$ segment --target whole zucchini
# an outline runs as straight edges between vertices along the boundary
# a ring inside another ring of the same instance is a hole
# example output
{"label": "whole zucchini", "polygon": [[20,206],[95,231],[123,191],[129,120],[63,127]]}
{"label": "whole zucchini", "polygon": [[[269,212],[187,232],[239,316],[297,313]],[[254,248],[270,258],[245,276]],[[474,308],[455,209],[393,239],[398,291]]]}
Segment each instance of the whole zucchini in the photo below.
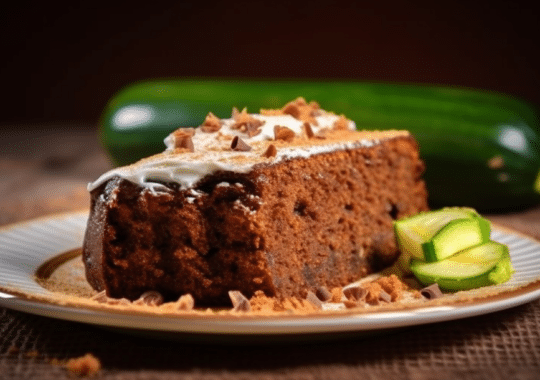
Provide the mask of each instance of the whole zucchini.
{"label": "whole zucchini", "polygon": [[515,98],[496,93],[448,87],[357,82],[212,80],[168,80],[141,82],[124,88],[109,101],[100,120],[101,141],[117,165],[126,165],[148,155],[164,151],[163,138],[178,127],[200,125],[209,111],[222,118],[230,117],[232,107],[245,107],[254,114],[261,108],[278,108],[298,96],[319,102],[322,108],[344,115],[356,122],[358,129],[380,130],[385,129],[407,129],[416,137],[427,168],[425,176],[432,206],[470,206],[482,211],[518,209],[540,201],[540,131],[538,114],[532,106]]}

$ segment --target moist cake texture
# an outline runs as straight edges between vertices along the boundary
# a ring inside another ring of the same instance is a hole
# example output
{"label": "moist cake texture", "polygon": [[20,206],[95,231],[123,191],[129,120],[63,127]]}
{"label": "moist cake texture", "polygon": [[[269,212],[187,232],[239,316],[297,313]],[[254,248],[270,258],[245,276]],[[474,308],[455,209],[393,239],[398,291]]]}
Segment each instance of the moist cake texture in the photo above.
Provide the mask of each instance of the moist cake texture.
{"label": "moist cake texture", "polygon": [[304,297],[321,286],[329,288],[345,285],[393,263],[398,255],[392,221],[427,209],[426,190],[421,176],[424,169],[415,139],[406,131],[356,132],[354,123],[344,118],[321,110],[315,102],[308,103],[300,98],[277,110],[261,110],[261,114],[252,115],[234,110],[231,119],[221,120],[210,113],[201,127],[174,131],[165,141],[167,148],[163,153],[143,160],[133,165],[112,170],[90,185],[91,210],[83,245],[83,255],[87,279],[93,288],[115,298],[137,299],[143,293],[150,290],[158,291],[167,299],[175,299],[184,294],[191,294],[197,304],[218,305],[231,303],[227,291],[236,290],[249,297],[259,290],[269,297]]}

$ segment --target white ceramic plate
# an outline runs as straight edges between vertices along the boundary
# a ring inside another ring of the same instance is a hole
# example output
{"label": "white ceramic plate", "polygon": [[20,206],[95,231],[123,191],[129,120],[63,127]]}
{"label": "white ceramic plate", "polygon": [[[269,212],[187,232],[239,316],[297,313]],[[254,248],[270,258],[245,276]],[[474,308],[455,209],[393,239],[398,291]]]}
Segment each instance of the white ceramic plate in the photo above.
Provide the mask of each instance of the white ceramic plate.
{"label": "white ceramic plate", "polygon": [[[0,305],[9,308],[29,313],[66,320],[74,321],[143,334],[175,336],[184,334],[211,337],[219,336],[237,339],[242,336],[320,336],[336,334],[365,333],[463,318],[495,312],[529,302],[540,297],[540,243],[514,232],[495,227],[492,234],[493,239],[509,246],[512,261],[516,272],[510,282],[496,286],[509,291],[481,301],[443,306],[424,307],[408,310],[322,316],[262,317],[258,318],[207,318],[199,316],[169,316],[133,315],[105,310],[97,310],[81,307],[67,307],[0,292]],[[60,254],[81,247],[88,213],[81,212],[48,217],[0,229],[0,289],[17,289],[27,294],[46,295],[48,291],[34,281],[34,274],[38,267],[46,261]]]}

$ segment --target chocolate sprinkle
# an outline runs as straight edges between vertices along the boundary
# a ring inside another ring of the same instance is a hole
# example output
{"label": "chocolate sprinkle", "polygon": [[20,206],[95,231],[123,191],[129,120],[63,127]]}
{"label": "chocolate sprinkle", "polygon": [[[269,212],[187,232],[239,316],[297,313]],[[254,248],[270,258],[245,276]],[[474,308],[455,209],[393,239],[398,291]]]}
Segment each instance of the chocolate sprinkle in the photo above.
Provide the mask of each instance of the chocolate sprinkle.
{"label": "chocolate sprinkle", "polygon": [[326,302],[332,299],[332,294],[325,286],[321,286],[316,289],[316,295],[321,301]]}
{"label": "chocolate sprinkle", "polygon": [[233,305],[233,311],[240,312],[247,312],[251,311],[251,306],[248,299],[239,291],[229,291],[228,293]]}
{"label": "chocolate sprinkle", "polygon": [[443,294],[439,287],[438,283],[434,283],[420,290],[420,294],[424,297],[428,299],[434,299],[439,298],[443,296]]}
{"label": "chocolate sprinkle", "polygon": [[158,292],[156,291],[148,291],[144,293],[143,293],[138,300],[134,301],[134,304],[139,305],[158,306],[162,304],[163,304],[164,300],[163,296]]}
{"label": "chocolate sprinkle", "polygon": [[343,290],[343,294],[347,297],[348,300],[355,301],[365,300],[367,294],[367,290],[359,286],[353,286],[347,288]]}
{"label": "chocolate sprinkle", "polygon": [[269,157],[267,158],[274,157],[277,155],[277,148],[272,144],[270,144],[267,149],[263,154],[264,157]]}
{"label": "chocolate sprinkle", "polygon": [[313,292],[309,291],[308,291],[306,299],[309,302],[319,309],[323,310],[322,309],[322,302]]}
{"label": "chocolate sprinkle", "polygon": [[237,136],[235,136],[232,141],[231,145],[231,149],[235,151],[250,151],[252,148],[240,138]]}

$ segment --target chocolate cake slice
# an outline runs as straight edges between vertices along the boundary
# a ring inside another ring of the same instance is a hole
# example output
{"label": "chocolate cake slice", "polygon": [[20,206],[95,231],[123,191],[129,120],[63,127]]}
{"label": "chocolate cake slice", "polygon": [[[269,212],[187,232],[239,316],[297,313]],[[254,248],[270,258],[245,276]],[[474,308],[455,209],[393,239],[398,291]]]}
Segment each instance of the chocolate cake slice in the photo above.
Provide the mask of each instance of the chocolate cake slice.
{"label": "chocolate cake slice", "polygon": [[231,119],[219,119],[210,113],[201,127],[190,129],[179,129],[164,140],[168,148],[162,153],[143,160],[133,165],[112,170],[90,185],[92,203],[83,249],[87,280],[97,290],[105,290],[109,297],[135,299],[148,290],[158,291],[168,300],[187,293],[191,294],[198,304],[218,305],[231,303],[227,291],[236,290],[248,297],[260,289],[268,296],[287,297],[304,297],[321,286],[329,288],[345,285],[393,263],[398,254],[393,232],[392,220],[428,209],[426,189],[421,177],[424,168],[414,138],[406,131],[357,132],[353,122],[320,109],[315,102],[307,103],[301,97],[278,110],[261,110],[261,114],[254,115],[234,110]]}

